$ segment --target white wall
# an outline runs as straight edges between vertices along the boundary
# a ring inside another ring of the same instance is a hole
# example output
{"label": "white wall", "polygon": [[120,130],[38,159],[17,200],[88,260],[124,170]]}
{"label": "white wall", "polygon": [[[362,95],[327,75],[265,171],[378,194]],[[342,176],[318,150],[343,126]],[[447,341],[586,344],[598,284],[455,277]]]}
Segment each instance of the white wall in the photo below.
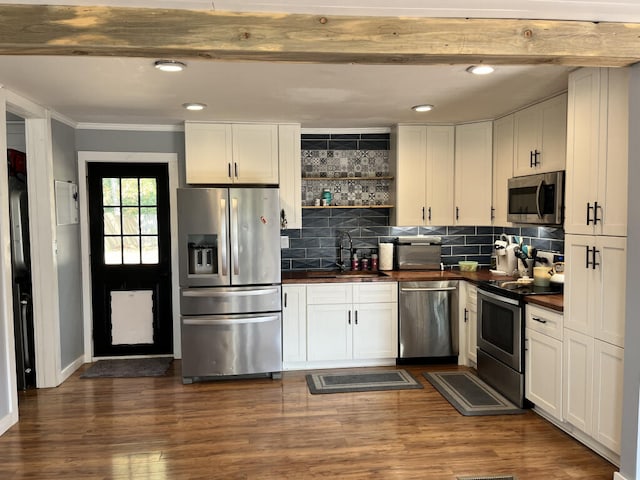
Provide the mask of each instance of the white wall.
{"label": "white wall", "polygon": [[637,293],[640,289],[640,251],[637,247],[640,243],[640,202],[640,190],[636,185],[640,178],[640,136],[636,133],[640,131],[640,65],[631,68],[630,88],[629,159],[628,219],[627,236],[627,283],[625,348],[624,367],[624,394],[622,436],[622,446],[620,472],[629,480],[640,478],[638,459],[638,420],[640,381],[640,350],[637,345],[640,338],[640,297]]}
{"label": "white wall", "polygon": [[[80,249],[80,223],[56,226],[56,248],[60,323],[60,350],[62,374],[60,380],[62,381],[84,363],[84,335],[82,301],[82,280]],[[76,139],[76,133],[74,128],[56,120],[52,120],[53,180],[78,184],[78,178],[75,143]]]}

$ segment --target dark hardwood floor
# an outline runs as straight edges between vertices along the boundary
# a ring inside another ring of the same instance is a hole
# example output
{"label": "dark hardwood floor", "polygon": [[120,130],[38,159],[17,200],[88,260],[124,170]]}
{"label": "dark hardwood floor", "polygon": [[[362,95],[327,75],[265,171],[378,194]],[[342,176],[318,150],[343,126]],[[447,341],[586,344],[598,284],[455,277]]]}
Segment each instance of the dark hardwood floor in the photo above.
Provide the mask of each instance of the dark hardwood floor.
{"label": "dark hardwood floor", "polygon": [[520,480],[549,479],[612,479],[615,467],[532,412],[522,415],[463,417],[446,402],[421,375],[422,371],[456,368],[439,366],[406,367],[426,388],[414,390],[322,395],[309,395],[303,372],[284,373],[282,380],[258,379],[181,384],[179,361],[175,361],[167,377],[124,379],[79,379],[84,367],[58,388],[20,393],[20,422],[0,438],[0,479],[137,479],[154,480],[177,479],[404,479],[453,480],[456,476],[514,474]]}

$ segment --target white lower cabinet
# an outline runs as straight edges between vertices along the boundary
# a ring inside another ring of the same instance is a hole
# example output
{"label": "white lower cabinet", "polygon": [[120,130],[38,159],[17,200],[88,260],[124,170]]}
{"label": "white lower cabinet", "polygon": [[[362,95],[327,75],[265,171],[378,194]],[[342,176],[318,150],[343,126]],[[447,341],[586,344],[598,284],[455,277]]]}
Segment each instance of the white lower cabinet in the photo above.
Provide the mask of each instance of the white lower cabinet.
{"label": "white lower cabinet", "polygon": [[564,329],[564,336],[564,417],[566,421],[586,434],[591,434],[592,429],[593,355],[593,338],[570,329]]}
{"label": "white lower cabinet", "polygon": [[477,361],[477,286],[462,280],[459,284],[459,309],[461,320],[460,319],[459,358],[459,363],[468,366],[476,367]]}
{"label": "white lower cabinet", "polygon": [[283,347],[283,362],[285,366],[293,362],[306,362],[306,285],[283,285],[282,289],[283,295],[282,303],[283,311],[282,317]]}
{"label": "white lower cabinet", "polygon": [[623,365],[624,349],[614,345],[595,339],[594,344],[594,393],[593,406],[594,410],[593,423],[593,435],[596,440],[619,455],[621,448],[621,436],[623,385]]}
{"label": "white lower cabinet", "polygon": [[623,387],[623,365],[624,349],[622,348],[569,329],[565,329],[564,347],[565,375],[564,401],[565,421],[618,456],[621,450],[621,439]]}
{"label": "white lower cabinet", "polygon": [[562,314],[533,305],[526,305],[526,319],[525,342],[526,346],[525,359],[525,397],[540,409],[559,421],[562,421],[562,387],[563,383],[562,366],[563,345],[562,340]]}
{"label": "white lower cabinet", "polygon": [[372,283],[318,283],[302,285],[284,285],[283,290],[288,306],[283,301],[283,355],[284,369],[311,368],[325,366],[358,366],[386,364],[394,364],[397,357],[398,339],[397,282],[376,282]]}

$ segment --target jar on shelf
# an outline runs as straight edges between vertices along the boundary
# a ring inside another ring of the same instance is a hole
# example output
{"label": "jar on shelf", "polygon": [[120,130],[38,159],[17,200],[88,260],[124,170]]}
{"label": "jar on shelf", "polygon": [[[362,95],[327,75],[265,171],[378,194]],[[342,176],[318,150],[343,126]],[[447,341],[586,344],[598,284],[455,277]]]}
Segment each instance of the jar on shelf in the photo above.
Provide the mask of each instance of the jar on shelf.
{"label": "jar on shelf", "polygon": [[326,201],[326,205],[331,205],[332,197],[331,191],[327,188],[324,188],[322,194],[322,199]]}

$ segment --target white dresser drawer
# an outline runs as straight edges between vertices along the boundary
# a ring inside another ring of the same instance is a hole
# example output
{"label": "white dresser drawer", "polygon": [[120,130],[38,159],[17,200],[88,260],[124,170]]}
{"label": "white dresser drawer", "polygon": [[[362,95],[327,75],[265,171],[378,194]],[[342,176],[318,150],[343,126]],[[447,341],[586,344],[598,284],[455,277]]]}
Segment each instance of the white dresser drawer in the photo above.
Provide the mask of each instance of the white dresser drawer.
{"label": "white dresser drawer", "polygon": [[562,341],[563,337],[563,314],[559,312],[548,309],[536,305],[526,304],[526,327]]}

